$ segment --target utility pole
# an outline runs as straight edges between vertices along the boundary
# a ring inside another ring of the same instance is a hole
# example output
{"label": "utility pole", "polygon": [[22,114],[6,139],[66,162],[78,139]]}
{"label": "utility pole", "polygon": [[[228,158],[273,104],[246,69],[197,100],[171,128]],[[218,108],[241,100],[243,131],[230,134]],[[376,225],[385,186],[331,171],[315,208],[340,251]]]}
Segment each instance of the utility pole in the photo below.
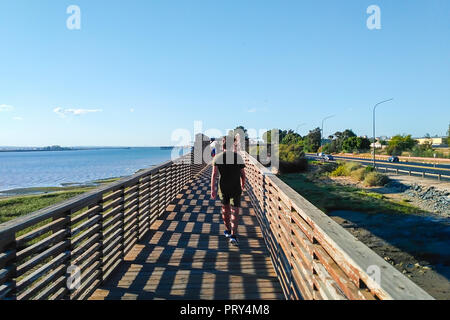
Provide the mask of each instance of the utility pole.
{"label": "utility pole", "polygon": [[376,144],[375,146],[376,141],[375,134],[375,113],[376,109],[379,105],[393,100],[393,98],[390,99],[386,100],[385,100],[378,103],[373,107],[373,165],[375,169],[376,167]]}
{"label": "utility pole", "polygon": [[299,133],[299,128],[305,125],[306,125],[306,123],[302,123],[298,125],[295,131],[298,135]]}
{"label": "utility pole", "polygon": [[325,117],[322,121],[321,134],[320,147],[322,147],[323,135],[323,129],[325,120],[329,119],[334,117],[336,115],[330,115],[332,116]]}

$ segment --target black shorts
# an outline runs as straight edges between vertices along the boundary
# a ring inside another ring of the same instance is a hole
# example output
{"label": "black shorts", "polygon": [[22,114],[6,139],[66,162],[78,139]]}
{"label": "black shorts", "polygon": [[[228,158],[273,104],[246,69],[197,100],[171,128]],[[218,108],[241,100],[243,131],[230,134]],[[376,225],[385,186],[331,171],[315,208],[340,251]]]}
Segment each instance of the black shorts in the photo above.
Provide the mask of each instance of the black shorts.
{"label": "black shorts", "polygon": [[222,205],[230,205],[233,207],[240,207],[241,205],[241,191],[233,194],[223,194],[223,193],[219,191],[219,197],[222,203]]}

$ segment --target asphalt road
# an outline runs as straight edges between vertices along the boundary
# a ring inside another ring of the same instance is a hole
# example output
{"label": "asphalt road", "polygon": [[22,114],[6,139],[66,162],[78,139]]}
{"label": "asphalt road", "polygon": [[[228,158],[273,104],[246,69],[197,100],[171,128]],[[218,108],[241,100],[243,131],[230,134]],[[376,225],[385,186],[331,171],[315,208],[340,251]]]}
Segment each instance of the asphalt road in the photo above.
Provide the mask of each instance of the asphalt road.
{"label": "asphalt road", "polygon": [[[435,164],[418,162],[404,161],[399,160],[401,161],[397,163],[394,164],[412,165],[424,167],[435,168],[450,169],[450,165],[448,164]],[[336,159],[342,159],[346,160],[348,159],[355,160],[359,160],[372,162],[373,161],[368,159],[362,158],[353,157],[337,156],[332,156]],[[377,158],[376,162],[379,163],[388,164],[392,164],[392,163],[386,160],[378,160]]]}
{"label": "asphalt road", "polygon": [[[393,163],[383,160],[376,160],[377,167],[384,168],[389,168],[402,170],[415,172],[420,173],[442,175],[447,177],[441,177],[443,178],[450,179],[450,165],[436,165],[436,167],[432,164],[417,163],[411,162],[405,162]],[[334,160],[338,160],[353,161],[358,162],[364,165],[373,165],[373,162],[371,160],[359,158],[338,156],[333,156]],[[321,157],[319,157],[314,154],[307,154],[306,157],[310,159],[321,160]]]}

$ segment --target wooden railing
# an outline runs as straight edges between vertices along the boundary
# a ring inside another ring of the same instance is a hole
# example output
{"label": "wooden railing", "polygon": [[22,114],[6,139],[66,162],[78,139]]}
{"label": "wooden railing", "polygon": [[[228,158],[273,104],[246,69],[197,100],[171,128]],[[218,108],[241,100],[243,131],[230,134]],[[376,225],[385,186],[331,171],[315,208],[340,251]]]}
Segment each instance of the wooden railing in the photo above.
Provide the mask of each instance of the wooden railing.
{"label": "wooden railing", "polygon": [[[0,225],[0,299],[84,299],[109,277],[135,243],[147,233],[150,227],[184,186],[205,167],[206,163],[194,161],[194,152],[175,161],[170,161],[62,203]],[[307,201],[247,154],[243,152],[248,176],[247,189],[251,198],[277,273],[286,297],[293,299],[433,299],[429,295]],[[203,150],[208,143],[198,138],[197,148]],[[369,273],[379,271],[379,281]]]}
{"label": "wooden railing", "polygon": [[364,300],[387,299],[433,299],[432,297],[362,243],[274,175],[247,153],[243,153],[246,162],[247,190],[254,206],[275,268],[287,299],[360,299]]}
{"label": "wooden railing", "polygon": [[164,211],[168,205],[187,183],[191,179],[204,167],[204,163],[193,164],[193,153],[172,161],[167,162],[91,192],[84,194],[65,202],[0,225],[0,299],[85,299],[100,284],[106,280],[137,241],[147,233],[151,225]]}

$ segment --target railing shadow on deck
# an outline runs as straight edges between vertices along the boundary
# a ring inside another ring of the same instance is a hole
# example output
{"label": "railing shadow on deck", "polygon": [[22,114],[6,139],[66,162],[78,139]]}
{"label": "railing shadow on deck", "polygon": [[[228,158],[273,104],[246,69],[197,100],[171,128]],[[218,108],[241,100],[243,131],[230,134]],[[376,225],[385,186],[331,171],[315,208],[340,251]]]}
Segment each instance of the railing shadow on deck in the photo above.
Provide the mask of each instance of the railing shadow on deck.
{"label": "railing shadow on deck", "polygon": [[[283,297],[276,276],[272,271],[270,275],[266,267],[267,253],[264,243],[256,229],[257,221],[256,216],[248,214],[251,207],[249,196],[243,196],[243,215],[246,223],[240,224],[240,249],[233,250],[221,234],[220,205],[206,195],[209,189],[210,169],[204,175],[204,187],[198,187],[190,184],[189,188],[197,188],[191,193],[184,192],[169,205],[166,211],[160,218],[154,230],[141,242],[142,246],[136,249],[136,255],[132,252],[116,273],[99,291],[105,292],[94,293],[94,299],[137,299],[231,299],[237,296],[244,299],[263,299],[266,292],[279,292],[278,299]],[[248,273],[249,268],[258,271],[254,273]]]}

